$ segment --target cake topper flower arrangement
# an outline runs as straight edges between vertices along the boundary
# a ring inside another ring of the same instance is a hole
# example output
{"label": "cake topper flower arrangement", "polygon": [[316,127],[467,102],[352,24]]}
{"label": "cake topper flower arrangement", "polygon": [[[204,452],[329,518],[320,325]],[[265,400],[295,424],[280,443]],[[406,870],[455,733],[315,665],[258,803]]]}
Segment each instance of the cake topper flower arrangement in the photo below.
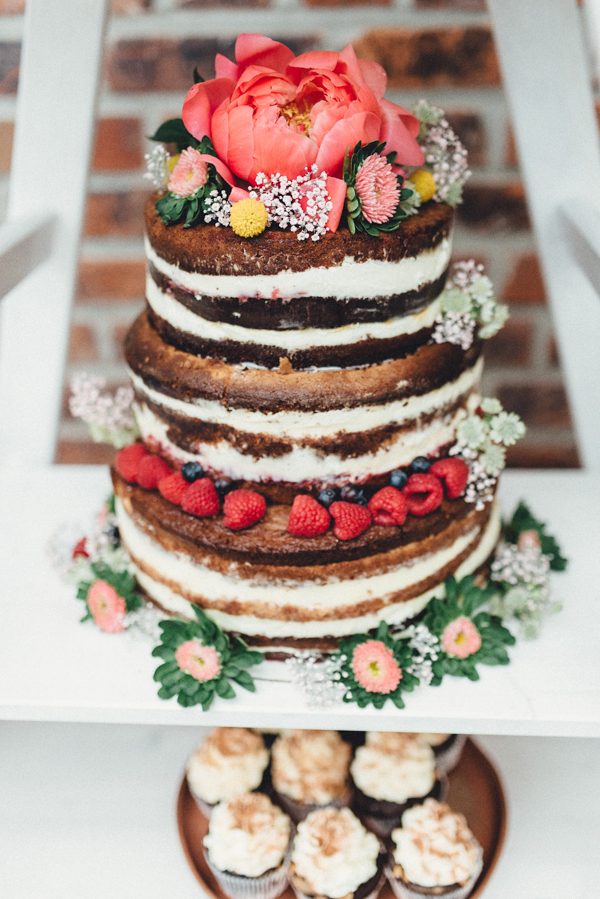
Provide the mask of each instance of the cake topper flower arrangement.
{"label": "cake topper flower arrangement", "polygon": [[[402,219],[432,197],[447,202],[457,198],[457,189],[448,192],[435,173],[449,173],[443,161],[446,120],[429,123],[384,97],[387,79],[384,69],[375,61],[358,59],[350,44],[340,52],[314,51],[297,56],[283,44],[261,35],[241,34],[236,41],[234,62],[219,53],[215,59],[215,77],[205,82],[197,76],[184,101],[181,118],[163,124],[151,138],[162,143],[148,158],[150,179],[164,192],[155,207],[165,224],[191,227],[201,222],[231,227],[240,237],[255,237],[269,227],[293,231],[299,239],[320,239],[327,231],[334,232],[345,220],[350,230],[375,235],[398,228]],[[464,150],[450,141],[454,160]],[[170,156],[163,143],[175,145],[178,154]],[[468,175],[461,167],[459,180]],[[419,136],[429,148],[426,155]]]}

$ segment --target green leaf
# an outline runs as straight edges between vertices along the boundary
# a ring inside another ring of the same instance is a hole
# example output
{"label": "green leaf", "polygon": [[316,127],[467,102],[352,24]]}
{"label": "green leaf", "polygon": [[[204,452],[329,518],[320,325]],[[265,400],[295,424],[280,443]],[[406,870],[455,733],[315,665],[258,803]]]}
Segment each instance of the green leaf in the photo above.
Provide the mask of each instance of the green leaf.
{"label": "green leaf", "polygon": [[233,677],[234,681],[247,690],[254,692],[256,688],[254,680],[247,672],[240,672]]}
{"label": "green leaf", "polygon": [[226,699],[230,699],[235,697],[235,692],[229,682],[223,678],[221,678],[215,682],[215,690],[219,697]]}
{"label": "green leaf", "polygon": [[164,143],[172,143],[176,145],[178,152],[189,147],[197,147],[198,141],[187,130],[181,118],[175,118],[167,121],[160,125],[153,135],[149,137],[150,140]]}
{"label": "green leaf", "polygon": [[166,661],[156,669],[153,676],[155,681],[160,681],[166,676],[171,674],[176,671],[180,673],[179,667],[176,661],[174,659],[171,661]]}

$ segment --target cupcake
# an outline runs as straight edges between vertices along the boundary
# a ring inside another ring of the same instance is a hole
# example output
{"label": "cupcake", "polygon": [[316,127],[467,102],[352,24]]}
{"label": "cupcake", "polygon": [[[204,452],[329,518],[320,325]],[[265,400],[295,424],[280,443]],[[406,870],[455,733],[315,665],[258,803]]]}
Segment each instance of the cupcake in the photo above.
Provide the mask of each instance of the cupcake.
{"label": "cupcake", "polygon": [[402,816],[401,827],[392,832],[390,857],[387,873],[388,879],[398,899],[423,899],[427,897],[442,897],[446,899],[467,899],[481,871],[483,860],[482,849],[470,830],[463,815],[453,812],[447,804],[429,798],[423,804],[411,807]]}
{"label": "cupcake", "polygon": [[448,774],[455,768],[459,761],[467,738],[466,735],[457,734],[420,733],[420,736],[427,741],[433,750],[435,758],[436,768],[439,773]]}
{"label": "cupcake", "polygon": [[223,891],[233,899],[275,899],[285,890],[287,883],[288,853],[292,830],[291,821],[285,813],[271,802],[265,794],[255,792],[241,794],[218,805],[211,816],[208,834],[204,838],[205,855],[209,866]]}
{"label": "cupcake", "polygon": [[215,805],[240,794],[254,790],[260,786],[269,762],[269,756],[262,737],[248,729],[238,728],[215,728],[188,758],[186,773],[189,788],[196,802],[205,815],[209,817]]}
{"label": "cupcake", "polygon": [[383,857],[378,838],[367,830],[349,808],[338,809],[330,807],[311,812],[299,825],[292,849],[289,872],[289,879],[298,899],[342,899],[365,899],[376,896],[382,883]]}
{"label": "cupcake", "polygon": [[411,805],[422,802],[426,797],[444,798],[446,790],[445,776],[436,774],[434,753],[429,744],[419,735],[391,733],[368,732],[365,745],[357,749],[351,768],[352,779],[354,784],[354,807],[366,824],[382,837],[387,837],[398,824],[404,811]]}
{"label": "cupcake", "polygon": [[347,805],[350,799],[349,772],[351,748],[340,736],[337,731],[309,730],[290,730],[281,734],[273,744],[271,774],[273,789],[278,800],[295,821],[300,821],[310,812],[327,805],[340,806]]}

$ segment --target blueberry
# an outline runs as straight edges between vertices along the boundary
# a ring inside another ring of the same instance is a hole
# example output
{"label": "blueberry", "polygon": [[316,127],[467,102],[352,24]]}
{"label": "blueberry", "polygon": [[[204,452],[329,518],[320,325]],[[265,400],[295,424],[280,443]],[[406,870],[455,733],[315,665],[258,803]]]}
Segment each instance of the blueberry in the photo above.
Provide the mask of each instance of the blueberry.
{"label": "blueberry", "polygon": [[222,496],[231,490],[233,485],[230,479],[224,478],[219,478],[213,483],[218,493]]}
{"label": "blueberry", "polygon": [[203,477],[205,473],[203,467],[197,462],[187,462],[182,466],[181,473],[185,480],[191,483]]}
{"label": "blueberry", "polygon": [[329,507],[337,498],[337,490],[328,486],[327,488],[322,489],[318,495],[318,502],[324,506]]}
{"label": "blueberry", "polygon": [[405,471],[399,469],[391,472],[389,477],[389,481],[390,485],[398,489],[402,489],[407,483],[408,477]]}
{"label": "blueberry", "polygon": [[424,473],[428,471],[430,467],[431,463],[427,458],[422,456],[417,456],[413,461],[410,466],[411,472],[416,473]]}
{"label": "blueberry", "polygon": [[344,501],[351,502],[363,505],[367,505],[368,499],[363,489],[355,485],[350,484],[342,487],[340,494],[342,500]]}

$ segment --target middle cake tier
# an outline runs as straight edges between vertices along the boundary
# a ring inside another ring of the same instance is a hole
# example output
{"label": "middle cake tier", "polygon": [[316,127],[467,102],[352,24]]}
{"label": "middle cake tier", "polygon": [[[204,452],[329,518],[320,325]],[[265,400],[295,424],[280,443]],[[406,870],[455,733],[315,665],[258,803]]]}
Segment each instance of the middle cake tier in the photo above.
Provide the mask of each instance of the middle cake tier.
{"label": "middle cake tier", "polygon": [[425,343],[407,356],[362,367],[300,370],[284,365],[275,370],[233,364],[221,359],[192,355],[165,342],[146,313],[141,314],[127,336],[125,351],[135,392],[136,416],[144,442],[175,465],[197,460],[210,475],[258,485],[271,500],[288,502],[299,489],[315,492],[324,484],[367,483],[375,487],[396,469],[410,464],[418,456],[435,456],[454,441],[458,422],[479,403],[482,362],[478,342],[466,351],[452,344]]}

